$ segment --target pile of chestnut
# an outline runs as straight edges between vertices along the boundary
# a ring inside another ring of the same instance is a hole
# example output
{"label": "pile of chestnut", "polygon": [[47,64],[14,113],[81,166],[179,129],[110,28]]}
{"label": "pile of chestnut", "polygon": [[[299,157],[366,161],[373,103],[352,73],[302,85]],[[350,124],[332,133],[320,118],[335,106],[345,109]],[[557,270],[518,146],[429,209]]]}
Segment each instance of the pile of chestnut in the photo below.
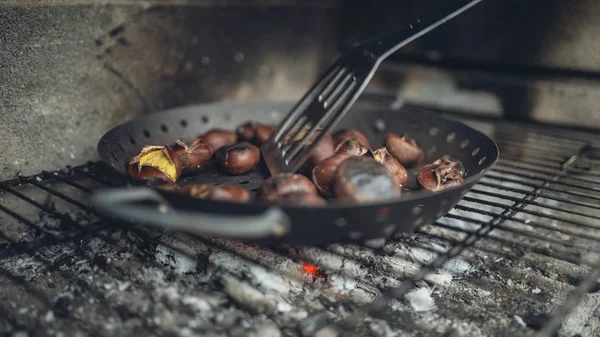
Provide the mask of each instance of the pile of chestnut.
{"label": "pile of chestnut", "polygon": [[[358,203],[373,202],[400,197],[408,181],[407,167],[415,167],[423,161],[424,154],[415,141],[404,136],[391,133],[386,135],[383,147],[373,150],[366,136],[356,129],[346,129],[324,135],[298,173],[280,174],[267,178],[259,189],[257,199],[274,203],[313,206],[327,205],[326,198]],[[159,183],[157,187],[186,194],[198,198],[237,202],[248,202],[252,197],[247,190],[235,185],[191,185],[180,187],[176,183],[181,176],[197,173],[210,160],[214,157],[222,171],[230,175],[242,175],[254,170],[260,161],[260,147],[274,131],[276,126],[248,121],[234,130],[213,129],[203,134],[189,144],[178,139],[174,145],[146,146],[129,161],[128,172],[133,177]],[[445,158],[441,158],[420,168],[416,178],[418,184],[424,189],[435,192],[464,183],[464,171],[461,162]],[[305,133],[298,132],[294,139],[286,139],[291,143],[299,141]],[[322,130],[318,130],[306,143],[305,147],[309,146]]]}

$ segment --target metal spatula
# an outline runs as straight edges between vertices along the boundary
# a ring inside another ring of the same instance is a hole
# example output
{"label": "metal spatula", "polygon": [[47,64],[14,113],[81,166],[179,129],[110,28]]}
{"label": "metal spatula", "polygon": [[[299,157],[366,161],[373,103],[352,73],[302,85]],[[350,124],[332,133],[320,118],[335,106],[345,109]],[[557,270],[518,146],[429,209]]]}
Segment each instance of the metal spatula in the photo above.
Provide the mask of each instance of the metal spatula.
{"label": "metal spatula", "polygon": [[[483,0],[445,0],[446,7],[434,15],[410,25],[410,29],[396,32],[386,37],[370,40],[346,51],[292,109],[265,143],[261,147],[262,154],[272,175],[285,172],[296,172],[305,162],[314,148],[326,133],[331,130],[350,108],[367,85],[378,67],[384,59],[402,47],[460,14]],[[321,130],[319,134],[315,136],[316,132]]]}

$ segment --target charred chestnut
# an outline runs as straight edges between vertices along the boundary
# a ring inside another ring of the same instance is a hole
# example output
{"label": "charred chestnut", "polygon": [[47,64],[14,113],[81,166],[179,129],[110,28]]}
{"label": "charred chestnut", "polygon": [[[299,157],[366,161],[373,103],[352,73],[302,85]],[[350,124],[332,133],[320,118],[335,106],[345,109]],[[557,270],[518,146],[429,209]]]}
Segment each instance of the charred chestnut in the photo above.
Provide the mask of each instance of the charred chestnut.
{"label": "charred chestnut", "polygon": [[182,140],[177,140],[175,149],[174,149],[181,159],[182,169],[182,173],[188,174],[193,173],[201,169],[204,165],[213,155],[213,151],[212,147],[201,139],[197,139],[188,146]]}
{"label": "charred chestnut", "polygon": [[336,154],[345,153],[346,153],[353,156],[362,156],[366,154],[369,150],[369,148],[365,147],[358,142],[354,140],[347,140],[337,145],[335,152]]}
{"label": "charred chestnut", "polygon": [[130,161],[128,167],[128,172],[132,177],[147,180],[163,180],[165,181],[176,182],[181,174],[182,169],[181,158],[170,146],[165,145],[163,146],[146,146],[135,156]]}
{"label": "charred chestnut", "polygon": [[261,199],[266,200],[276,200],[287,194],[294,193],[302,193],[317,194],[317,190],[314,184],[307,178],[299,174],[285,173],[281,173],[266,179],[261,186],[258,193]]}
{"label": "charred chestnut", "polygon": [[421,187],[430,191],[437,192],[451,187],[461,185],[464,181],[464,168],[461,162],[445,158],[441,158],[432,163],[433,164],[426,165],[419,170],[416,178],[418,183]]}
{"label": "charred chestnut", "polygon": [[256,167],[260,159],[260,151],[258,147],[246,142],[242,142],[233,145],[222,147],[214,153],[218,163],[225,172],[231,175],[240,175],[251,171]]}
{"label": "charred chestnut", "polygon": [[385,142],[385,146],[389,153],[401,164],[406,167],[410,167],[416,165],[423,159],[424,155],[423,151],[418,146],[414,139],[410,139],[403,135],[398,136],[398,135],[391,133],[386,136],[384,142]]}
{"label": "charred chestnut", "polygon": [[326,200],[317,194],[313,193],[297,192],[285,194],[278,198],[274,200],[277,204],[300,206],[317,207],[324,206],[327,204]]}
{"label": "charred chestnut", "polygon": [[199,184],[197,185],[189,185],[182,188],[183,191],[189,195],[196,198],[223,201],[228,201],[244,203],[248,202],[250,199],[250,193],[246,190],[238,186],[225,184],[216,186],[212,185]]}
{"label": "charred chestnut", "polygon": [[322,161],[316,166],[312,169],[312,179],[314,183],[321,193],[326,196],[333,196],[333,185],[334,175],[340,163],[351,156],[350,154],[346,153],[341,153],[330,157]]}
{"label": "charred chestnut", "polygon": [[398,197],[402,194],[400,188],[392,177],[384,165],[372,159],[363,157],[350,157],[342,162],[339,166],[336,172],[334,182],[334,190],[337,198],[344,201],[363,202],[368,202],[379,201]]}
{"label": "charred chestnut", "polygon": [[349,140],[355,141],[367,149],[372,148],[367,138],[364,134],[359,131],[355,129],[343,129],[338,131],[333,134],[333,139],[336,146],[338,146],[343,143]]}
{"label": "charred chestnut", "polygon": [[406,169],[392,156],[389,153],[385,147],[383,147],[374,151],[373,152],[373,158],[377,161],[383,164],[399,186],[401,188],[405,187],[408,180],[408,174]]}
{"label": "charred chestnut", "polygon": [[238,136],[235,132],[227,130],[219,129],[213,129],[198,137],[205,142],[209,144],[214,151],[216,151],[222,147],[232,145],[236,143]]}

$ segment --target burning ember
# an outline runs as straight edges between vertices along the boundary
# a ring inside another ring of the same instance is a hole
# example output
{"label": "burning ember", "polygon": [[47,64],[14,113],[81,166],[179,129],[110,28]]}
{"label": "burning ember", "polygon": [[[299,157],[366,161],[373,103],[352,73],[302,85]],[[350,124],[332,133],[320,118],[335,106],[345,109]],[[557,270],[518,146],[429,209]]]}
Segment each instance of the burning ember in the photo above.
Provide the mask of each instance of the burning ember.
{"label": "burning ember", "polygon": [[318,267],[306,263],[302,268],[305,273],[310,275],[314,275],[316,276],[321,274],[321,273]]}

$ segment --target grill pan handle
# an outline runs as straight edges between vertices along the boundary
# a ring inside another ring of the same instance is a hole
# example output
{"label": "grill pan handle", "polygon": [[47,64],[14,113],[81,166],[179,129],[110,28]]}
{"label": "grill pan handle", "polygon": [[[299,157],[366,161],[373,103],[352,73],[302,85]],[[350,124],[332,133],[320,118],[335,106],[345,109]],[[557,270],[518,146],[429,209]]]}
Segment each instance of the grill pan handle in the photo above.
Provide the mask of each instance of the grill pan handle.
{"label": "grill pan handle", "polygon": [[[106,189],[97,191],[92,195],[90,202],[96,209],[108,215],[123,219],[137,222],[171,230],[181,231],[204,236],[215,236],[239,239],[257,239],[275,236],[283,236],[290,230],[289,218],[280,208],[272,207],[260,214],[254,215],[232,216],[211,214],[173,209],[169,204],[160,194],[150,187],[135,187],[127,189]],[[157,202],[159,206],[152,206],[136,204],[145,201]]]}

